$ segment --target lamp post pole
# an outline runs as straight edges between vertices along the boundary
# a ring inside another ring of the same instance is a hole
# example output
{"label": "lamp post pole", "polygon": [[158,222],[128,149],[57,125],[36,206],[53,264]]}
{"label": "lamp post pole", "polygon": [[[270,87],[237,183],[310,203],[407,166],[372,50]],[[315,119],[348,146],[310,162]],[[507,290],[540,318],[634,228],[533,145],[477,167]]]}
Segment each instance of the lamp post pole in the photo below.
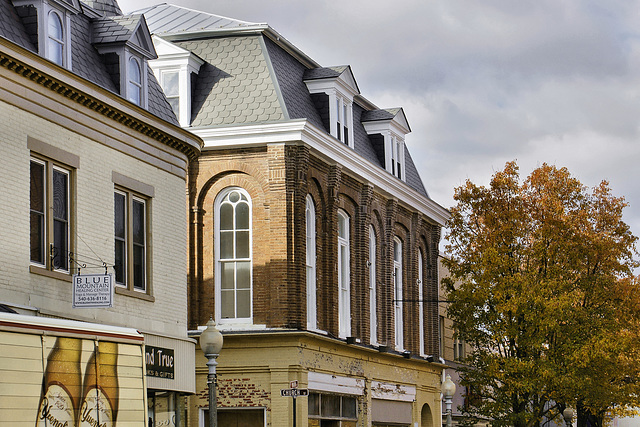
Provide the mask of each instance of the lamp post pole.
{"label": "lamp post pole", "polygon": [[451,378],[449,374],[447,374],[445,380],[442,384],[442,388],[441,390],[443,395],[447,413],[446,422],[446,427],[452,427],[452,411],[451,407],[452,403],[452,399],[456,391],[456,387]]}
{"label": "lamp post pole", "polygon": [[209,407],[209,427],[217,427],[217,413],[216,390],[216,372],[217,360],[223,344],[223,339],[222,334],[218,331],[212,318],[209,319],[206,329],[201,333],[199,341],[200,346],[207,360],[208,372],[207,381],[208,379]]}

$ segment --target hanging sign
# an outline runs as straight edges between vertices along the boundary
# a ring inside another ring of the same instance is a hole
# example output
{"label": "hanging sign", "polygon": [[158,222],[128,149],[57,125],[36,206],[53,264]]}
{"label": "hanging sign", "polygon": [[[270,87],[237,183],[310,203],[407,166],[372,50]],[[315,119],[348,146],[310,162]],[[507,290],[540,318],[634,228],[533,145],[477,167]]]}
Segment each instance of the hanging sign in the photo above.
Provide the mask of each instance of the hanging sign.
{"label": "hanging sign", "polygon": [[112,274],[73,274],[73,297],[72,308],[88,308],[113,307],[114,292]]}

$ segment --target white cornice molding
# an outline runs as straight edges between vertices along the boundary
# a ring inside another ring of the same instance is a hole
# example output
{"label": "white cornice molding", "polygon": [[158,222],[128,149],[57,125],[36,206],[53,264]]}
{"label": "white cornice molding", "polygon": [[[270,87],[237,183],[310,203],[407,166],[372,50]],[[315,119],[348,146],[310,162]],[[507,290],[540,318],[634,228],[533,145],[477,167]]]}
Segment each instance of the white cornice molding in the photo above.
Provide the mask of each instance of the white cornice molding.
{"label": "white cornice molding", "polygon": [[442,227],[449,217],[449,213],[446,209],[427,197],[419,193],[380,167],[363,158],[353,150],[310,123],[305,119],[293,119],[295,120],[249,125],[236,125],[221,127],[211,127],[189,128],[189,130],[204,141],[203,151],[261,146],[274,143],[297,144],[302,143],[306,144],[320,157],[324,158],[328,163],[341,165],[353,175],[365,183],[369,183],[390,197],[398,199],[400,203],[422,212]]}

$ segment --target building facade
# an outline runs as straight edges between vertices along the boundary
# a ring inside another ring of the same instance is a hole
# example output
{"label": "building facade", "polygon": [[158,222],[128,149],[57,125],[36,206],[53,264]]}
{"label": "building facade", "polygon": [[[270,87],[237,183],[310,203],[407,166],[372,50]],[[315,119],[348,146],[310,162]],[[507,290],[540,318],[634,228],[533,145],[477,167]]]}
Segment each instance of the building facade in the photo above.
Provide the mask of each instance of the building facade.
{"label": "building facade", "polygon": [[[94,385],[104,388],[111,406],[110,419],[121,425],[158,424],[181,417],[179,396],[195,392],[194,359],[195,341],[187,336],[187,223],[185,187],[189,162],[199,156],[202,140],[181,128],[148,65],[148,60],[157,57],[143,16],[122,16],[116,1],[38,0],[0,0],[0,162],[5,190],[0,196],[3,249],[0,253],[0,310],[8,313],[0,323],[0,365],[15,370],[10,374],[3,371],[0,387],[0,425],[33,425],[48,418],[42,384],[54,381],[49,376],[60,354],[76,361],[72,369],[81,382],[63,385],[68,388],[68,413],[74,413],[69,425],[90,414],[82,402]],[[110,308],[80,308],[98,287],[91,287],[92,275],[110,275],[114,286]],[[41,352],[21,351],[28,345],[41,346]],[[20,382],[26,378],[39,378],[34,385]],[[73,294],[90,288],[83,298]],[[25,354],[35,354],[35,359],[20,359]],[[21,321],[11,321],[11,315],[20,316]]]}
{"label": "building facade", "polygon": [[[150,63],[182,126],[204,140],[202,155],[189,168],[189,326],[195,336],[212,316],[224,334],[224,345],[218,361],[219,425],[266,426],[291,425],[295,406],[296,425],[323,426],[431,426],[440,423],[440,386],[443,364],[439,363],[438,305],[424,302],[438,300],[438,242],[447,211],[429,198],[404,141],[411,128],[401,108],[381,109],[362,96],[350,66],[322,67],[268,26],[230,19],[169,5],[159,5],[142,11],[151,30],[158,58]],[[189,425],[207,425],[207,387],[204,355],[196,354],[197,392],[188,402]],[[281,392],[296,385],[310,394],[294,399]]]}

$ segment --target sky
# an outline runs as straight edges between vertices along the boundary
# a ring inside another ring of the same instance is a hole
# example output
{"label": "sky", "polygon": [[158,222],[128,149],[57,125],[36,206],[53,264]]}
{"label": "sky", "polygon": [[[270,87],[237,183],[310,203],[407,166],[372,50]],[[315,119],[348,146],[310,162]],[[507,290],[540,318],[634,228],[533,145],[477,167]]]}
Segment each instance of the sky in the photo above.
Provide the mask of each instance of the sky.
{"label": "sky", "polygon": [[[381,108],[403,107],[412,130],[405,140],[431,199],[448,209],[453,205],[454,188],[468,180],[484,186],[508,161],[517,160],[522,179],[543,162],[566,168],[586,186],[593,187],[603,180],[609,181],[614,195],[623,196],[629,204],[623,218],[640,237],[640,170],[633,166],[640,156],[640,0],[398,0],[394,1],[364,0],[173,0],[172,4],[251,22],[266,23],[323,66],[350,65],[363,96]],[[159,3],[151,0],[119,0],[124,13]]]}

